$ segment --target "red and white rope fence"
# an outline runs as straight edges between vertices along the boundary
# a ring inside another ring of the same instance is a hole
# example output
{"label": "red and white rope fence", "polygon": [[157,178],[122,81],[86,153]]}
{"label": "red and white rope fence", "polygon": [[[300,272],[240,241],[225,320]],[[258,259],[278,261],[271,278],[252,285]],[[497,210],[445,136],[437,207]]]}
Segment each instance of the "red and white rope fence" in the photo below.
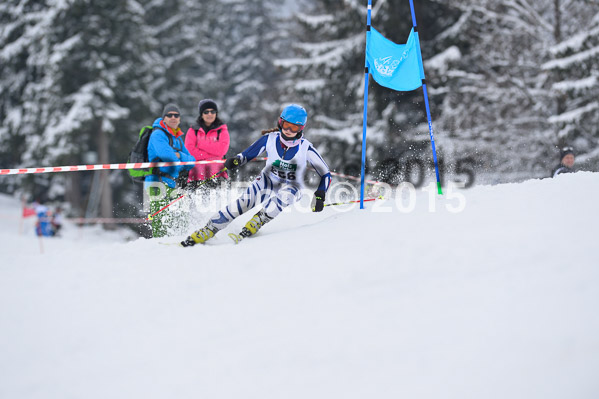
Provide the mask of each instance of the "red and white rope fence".
{"label": "red and white rope fence", "polygon": [[65,218],[64,220],[72,223],[79,224],[85,224],[89,223],[96,224],[141,224],[147,222],[145,218]]}
{"label": "red and white rope fence", "polygon": [[[211,164],[216,163],[224,164],[225,160],[210,160],[208,161],[176,162],[158,162],[136,163],[99,164],[91,165],[79,165],[67,166],[45,167],[23,168],[9,169],[0,169],[0,175],[10,175],[33,174],[83,171],[106,170],[147,169],[153,167],[161,167],[185,165]],[[331,175],[357,181],[361,181],[360,177],[351,176],[331,171]],[[378,181],[366,180],[367,184],[381,184]],[[254,161],[263,161],[268,158],[258,158]]]}
{"label": "red and white rope fence", "polygon": [[31,174],[46,173],[69,172],[83,171],[102,170],[115,170],[138,169],[145,169],[153,167],[159,167],[183,165],[194,165],[199,164],[224,163],[224,160],[212,160],[210,161],[175,162],[159,162],[137,163],[102,164],[90,165],[61,166],[53,167],[26,168],[14,169],[0,169],[0,175]]}

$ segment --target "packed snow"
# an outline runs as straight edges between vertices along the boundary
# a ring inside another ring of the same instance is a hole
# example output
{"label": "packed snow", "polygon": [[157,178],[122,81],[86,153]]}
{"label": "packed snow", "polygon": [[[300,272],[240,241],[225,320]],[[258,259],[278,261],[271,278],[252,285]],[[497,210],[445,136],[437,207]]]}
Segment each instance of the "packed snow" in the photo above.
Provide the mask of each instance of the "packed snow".
{"label": "packed snow", "polygon": [[599,174],[586,172],[521,183],[448,190],[440,197],[432,190],[402,188],[395,198],[368,202],[364,211],[355,205],[329,206],[316,215],[299,206],[281,215],[254,236],[234,246],[225,233],[238,230],[253,213],[244,215],[205,245],[186,249],[172,245],[184,236],[133,240],[129,234],[67,224],[62,237],[38,239],[33,232],[33,219],[22,219],[19,201],[0,196],[0,239],[3,256],[0,272],[0,398],[42,399],[87,398],[212,398],[310,398],[551,399],[599,397],[599,270],[596,253],[597,243]]}

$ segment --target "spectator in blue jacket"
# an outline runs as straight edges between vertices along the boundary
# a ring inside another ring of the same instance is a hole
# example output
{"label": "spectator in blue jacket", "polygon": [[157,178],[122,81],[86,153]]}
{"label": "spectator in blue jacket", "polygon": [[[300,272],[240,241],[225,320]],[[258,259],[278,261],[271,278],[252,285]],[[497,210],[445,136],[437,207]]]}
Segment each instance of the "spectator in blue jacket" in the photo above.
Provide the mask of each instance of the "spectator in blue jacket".
{"label": "spectator in blue jacket", "polygon": [[[180,128],[181,115],[179,107],[173,103],[169,103],[163,108],[162,117],[156,119],[153,124],[154,129],[148,143],[148,159],[152,162],[192,162],[196,159],[191,156],[184,143],[183,132]],[[195,165],[182,165],[154,168],[157,172],[146,177],[144,187],[149,194],[151,215],[169,203],[176,196],[177,181],[186,182],[189,171]],[[152,237],[161,237],[167,234],[163,218],[166,212],[162,212],[152,217]]]}
{"label": "spectator in blue jacket", "polygon": [[54,234],[51,223],[51,218],[49,208],[41,203],[41,201],[35,202],[34,207],[38,220],[35,226],[36,236],[53,236]]}

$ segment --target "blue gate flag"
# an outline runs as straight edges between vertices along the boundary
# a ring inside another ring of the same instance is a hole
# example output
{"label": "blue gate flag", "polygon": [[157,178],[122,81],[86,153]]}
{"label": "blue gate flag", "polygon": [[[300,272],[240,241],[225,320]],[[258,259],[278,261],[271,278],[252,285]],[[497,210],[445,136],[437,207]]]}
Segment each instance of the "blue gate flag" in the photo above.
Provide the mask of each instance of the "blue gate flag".
{"label": "blue gate flag", "polygon": [[397,44],[387,39],[375,29],[371,27],[370,37],[366,47],[366,58],[370,73],[373,77],[375,81],[381,85],[397,91],[409,91],[414,90],[422,86],[422,81],[417,39],[412,28],[406,44]]}

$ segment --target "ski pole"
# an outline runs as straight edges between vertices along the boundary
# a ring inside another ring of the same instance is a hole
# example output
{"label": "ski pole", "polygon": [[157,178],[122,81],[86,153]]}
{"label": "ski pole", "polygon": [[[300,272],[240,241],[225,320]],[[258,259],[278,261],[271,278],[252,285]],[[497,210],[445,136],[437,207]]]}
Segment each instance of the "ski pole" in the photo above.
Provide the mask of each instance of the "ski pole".
{"label": "ski pole", "polygon": [[[182,194],[177,198],[172,201],[168,204],[146,218],[146,221],[151,221],[155,215],[156,215],[160,213],[178,201],[186,195],[187,194]],[[216,177],[220,174],[226,171],[227,169],[225,166],[224,168],[214,174],[197,185],[197,189],[203,185]]]}
{"label": "ski pole", "polygon": [[[329,203],[323,205],[325,206],[329,206],[346,205],[354,203],[360,203],[360,200],[353,200],[345,202]],[[364,199],[364,202],[379,200],[384,198],[383,196],[379,196],[375,198],[372,198]],[[313,212],[315,209],[316,208],[313,208]]]}
{"label": "ski pole", "polygon": [[[332,203],[324,204],[324,206],[329,206],[344,205],[354,203],[358,203],[361,201],[359,200],[351,200],[353,201],[344,202]],[[375,198],[372,198],[364,199],[364,202],[371,201],[379,200],[380,199],[384,199],[384,197],[383,196],[379,196]]]}

